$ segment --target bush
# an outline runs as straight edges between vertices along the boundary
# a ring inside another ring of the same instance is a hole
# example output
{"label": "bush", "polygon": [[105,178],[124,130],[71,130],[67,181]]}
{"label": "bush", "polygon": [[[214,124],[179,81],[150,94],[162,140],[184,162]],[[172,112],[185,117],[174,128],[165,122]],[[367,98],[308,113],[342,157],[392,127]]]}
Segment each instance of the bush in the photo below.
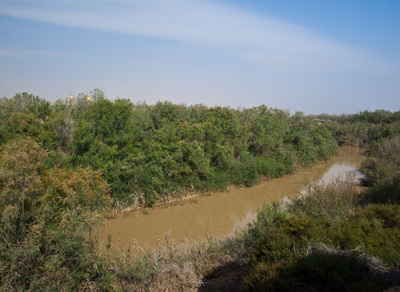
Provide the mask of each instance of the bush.
{"label": "bush", "polygon": [[366,160],[362,165],[361,170],[365,175],[364,184],[371,187],[364,201],[365,204],[372,203],[400,203],[400,136],[396,136],[382,142],[382,143],[374,147],[371,151],[371,157]]}
{"label": "bush", "polygon": [[298,198],[293,200],[291,204],[289,204],[288,209],[289,212],[298,216],[308,216],[314,218],[324,217],[333,223],[341,222],[347,219],[352,214],[354,214],[361,196],[354,185],[354,175],[347,175],[344,181],[339,178],[329,184],[319,181],[313,181],[307,184],[303,189],[303,194]]}
{"label": "bush", "polygon": [[[245,282],[250,289],[257,291],[302,291],[306,290],[331,291],[375,291],[391,285],[398,285],[396,278],[399,273],[397,267],[400,260],[400,251],[398,247],[400,239],[400,205],[371,205],[363,209],[356,205],[358,200],[350,199],[345,199],[347,188],[337,183],[323,187],[318,184],[309,189],[309,193],[302,198],[298,199],[284,211],[281,205],[276,203],[271,206],[265,206],[258,214],[256,222],[252,223],[244,234],[244,240],[248,248],[252,250],[250,260],[251,268]],[[320,245],[324,248],[313,248]],[[357,198],[356,192],[353,197]]]}
{"label": "bush", "polygon": [[400,253],[398,246],[400,239],[400,205],[370,205],[353,216],[349,217],[347,221],[342,223],[327,230],[324,241],[326,242],[330,241],[331,246],[339,247],[346,250],[360,249],[370,255],[378,257],[387,265],[394,267],[400,262]]}
{"label": "bush", "polygon": [[45,158],[53,154],[40,148],[37,143],[28,138],[3,146],[0,153],[0,239],[0,286],[2,290],[87,290],[95,287],[103,289],[110,285],[110,276],[104,269],[104,260],[95,251],[96,229],[102,218],[101,211],[109,205],[108,184],[101,178],[101,174],[90,169],[77,168],[73,171],[60,167],[48,169],[44,162]]}

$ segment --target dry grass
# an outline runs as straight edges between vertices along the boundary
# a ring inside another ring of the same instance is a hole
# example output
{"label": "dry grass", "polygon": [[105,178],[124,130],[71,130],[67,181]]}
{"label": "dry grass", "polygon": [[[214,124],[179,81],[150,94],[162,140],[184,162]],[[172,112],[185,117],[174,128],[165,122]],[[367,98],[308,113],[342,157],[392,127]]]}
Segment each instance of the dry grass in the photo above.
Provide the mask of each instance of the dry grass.
{"label": "dry grass", "polygon": [[355,174],[348,174],[344,179],[339,177],[330,183],[326,184],[320,181],[313,181],[304,187],[302,195],[291,202],[286,202],[286,207],[291,213],[299,215],[302,214],[314,217],[322,216],[334,223],[337,223],[345,220],[356,211],[357,204],[360,200],[360,191],[355,182]]}
{"label": "dry grass", "polygon": [[[103,251],[104,256],[108,257],[109,269],[114,275],[115,290],[130,291],[199,291],[199,289],[207,291],[216,287],[231,285],[235,281],[242,278],[243,268],[248,262],[249,254],[245,247],[237,239],[229,238],[222,240],[210,237],[205,240],[193,242],[187,241],[185,243],[175,244],[170,238],[167,232],[163,242],[155,249],[151,251],[145,251],[140,246],[136,245],[132,247],[138,256],[134,258],[130,258],[131,250],[120,247],[118,251],[111,249]],[[225,280],[228,274],[231,279],[230,284],[220,280],[222,275]]]}

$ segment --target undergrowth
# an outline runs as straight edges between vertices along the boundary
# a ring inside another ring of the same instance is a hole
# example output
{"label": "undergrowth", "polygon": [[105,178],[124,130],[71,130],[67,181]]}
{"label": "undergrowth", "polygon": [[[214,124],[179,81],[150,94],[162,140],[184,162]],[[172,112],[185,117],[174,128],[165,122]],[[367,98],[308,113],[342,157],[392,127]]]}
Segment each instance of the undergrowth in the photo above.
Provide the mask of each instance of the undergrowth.
{"label": "undergrowth", "polygon": [[343,184],[333,183],[326,186],[314,182],[308,186],[306,194],[286,206],[276,203],[272,206],[266,206],[259,212],[258,220],[250,226],[244,237],[249,244],[255,244],[250,258],[251,268],[245,280],[247,288],[257,291],[377,291],[400,283],[400,274],[397,266],[400,261],[400,252],[398,248],[400,241],[400,205],[370,205],[364,208],[357,204],[362,197],[352,183]]}

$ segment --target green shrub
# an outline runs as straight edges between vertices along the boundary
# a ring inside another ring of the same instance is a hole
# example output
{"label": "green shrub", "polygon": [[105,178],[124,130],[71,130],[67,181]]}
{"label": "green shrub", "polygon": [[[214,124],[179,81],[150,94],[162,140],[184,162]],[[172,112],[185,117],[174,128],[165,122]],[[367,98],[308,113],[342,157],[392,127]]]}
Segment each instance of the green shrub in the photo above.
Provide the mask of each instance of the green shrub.
{"label": "green shrub", "polygon": [[317,291],[382,291],[384,287],[378,281],[371,279],[369,268],[365,262],[361,261],[356,257],[342,254],[334,254],[323,252],[319,252],[307,256],[299,260],[292,269],[291,276],[297,284],[297,289],[305,287],[311,287]]}
{"label": "green shrub", "polygon": [[[250,260],[251,268],[245,280],[246,285],[254,291],[301,291],[306,288],[321,291],[375,291],[381,289],[388,283],[384,278],[391,277],[377,274],[365,259],[375,257],[381,262],[379,270],[389,269],[388,275],[396,273],[397,266],[400,261],[400,252],[398,248],[400,240],[400,205],[371,205],[363,209],[353,205],[352,212],[343,217],[342,201],[335,198],[334,202],[339,202],[338,208],[331,204],[330,216],[326,216],[316,211],[321,210],[320,202],[314,206],[307,206],[307,196],[297,200],[287,211],[283,211],[281,206],[275,202],[273,206],[265,206],[258,214],[258,220],[250,225],[244,236],[245,245],[252,250]],[[318,194],[310,193],[309,196],[327,196],[327,192],[321,192],[317,187]],[[321,244],[327,248],[315,251],[313,247],[316,243]],[[331,218],[340,218],[340,220],[331,220]],[[396,283],[393,278],[390,283]],[[348,202],[345,206],[352,206]]]}
{"label": "green shrub", "polygon": [[390,266],[396,266],[400,261],[400,252],[398,248],[400,241],[400,205],[371,205],[348,219],[347,221],[342,223],[327,230],[325,241],[330,241],[330,244],[346,250],[360,249],[370,255],[378,257],[386,264]]}

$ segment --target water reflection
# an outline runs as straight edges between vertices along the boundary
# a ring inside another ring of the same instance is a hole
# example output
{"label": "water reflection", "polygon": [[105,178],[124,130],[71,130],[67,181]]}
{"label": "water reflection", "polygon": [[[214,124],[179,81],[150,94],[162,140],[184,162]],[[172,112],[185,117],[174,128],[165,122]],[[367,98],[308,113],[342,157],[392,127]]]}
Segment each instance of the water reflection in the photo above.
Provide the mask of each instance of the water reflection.
{"label": "water reflection", "polygon": [[352,166],[348,164],[344,163],[335,163],[335,164],[331,166],[328,170],[323,176],[320,181],[326,184],[330,183],[338,177],[339,179],[344,180],[345,180],[348,175],[354,176],[354,182],[356,182],[363,178],[364,175],[359,171]]}
{"label": "water reflection", "polygon": [[322,180],[328,182],[339,176],[344,176],[348,173],[354,172],[360,165],[364,157],[359,149],[345,149],[342,154],[332,159],[327,163],[315,166],[292,175],[264,182],[251,188],[241,188],[213,194],[212,196],[196,198],[195,202],[164,208],[149,209],[145,214],[139,211],[117,215],[115,219],[109,219],[102,235],[103,241],[106,242],[109,233],[112,237],[112,244],[120,244],[127,246],[135,241],[142,247],[146,249],[155,247],[164,237],[165,232],[169,232],[171,238],[176,242],[183,241],[187,238],[204,238],[208,235],[219,237],[234,233],[239,228],[243,228],[255,219],[257,211],[266,203],[281,200],[286,196],[290,198],[298,195],[302,191],[303,183],[313,179]]}

